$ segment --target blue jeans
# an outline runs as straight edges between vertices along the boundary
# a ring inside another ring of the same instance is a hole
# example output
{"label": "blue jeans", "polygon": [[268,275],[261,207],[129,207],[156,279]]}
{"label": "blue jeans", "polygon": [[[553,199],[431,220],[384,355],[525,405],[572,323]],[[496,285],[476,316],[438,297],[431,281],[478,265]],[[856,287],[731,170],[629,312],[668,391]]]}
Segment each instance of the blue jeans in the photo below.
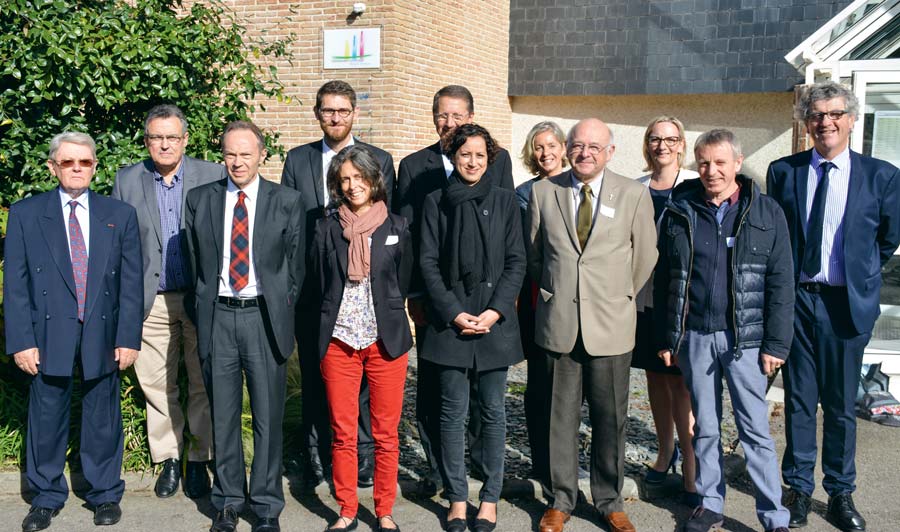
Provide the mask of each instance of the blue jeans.
{"label": "blue jeans", "polygon": [[762,370],[758,349],[744,349],[737,359],[732,330],[709,333],[687,331],[682,350],[678,358],[678,364],[682,371],[690,394],[695,420],[693,443],[697,461],[696,487],[704,508],[723,514],[726,485],[723,470],[723,454],[720,436],[720,428],[722,417],[722,377],[727,381],[740,441],[745,453],[748,472],[756,488],[755,497],[758,518],[766,530],[789,526],[789,513],[781,504],[782,493],[778,463],[774,442],[769,433],[768,412],[766,398],[767,377]]}

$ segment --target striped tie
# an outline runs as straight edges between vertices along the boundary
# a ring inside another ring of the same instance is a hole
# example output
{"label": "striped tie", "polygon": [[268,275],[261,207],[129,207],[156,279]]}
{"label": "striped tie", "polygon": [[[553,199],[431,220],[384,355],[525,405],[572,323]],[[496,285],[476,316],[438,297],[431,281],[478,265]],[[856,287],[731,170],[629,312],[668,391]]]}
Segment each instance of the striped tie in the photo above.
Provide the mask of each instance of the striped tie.
{"label": "striped tie", "polygon": [[244,202],[246,195],[243,191],[238,191],[238,198],[233,214],[231,241],[231,258],[229,270],[230,283],[235,291],[240,291],[248,284],[249,264],[249,238],[248,213]]}
{"label": "striped tie", "polygon": [[68,223],[68,227],[70,244],[71,260],[75,284],[78,309],[78,318],[83,323],[85,310],[86,290],[88,259],[87,251],[83,234],[75,212],[78,202],[73,200],[67,204],[71,207]]}

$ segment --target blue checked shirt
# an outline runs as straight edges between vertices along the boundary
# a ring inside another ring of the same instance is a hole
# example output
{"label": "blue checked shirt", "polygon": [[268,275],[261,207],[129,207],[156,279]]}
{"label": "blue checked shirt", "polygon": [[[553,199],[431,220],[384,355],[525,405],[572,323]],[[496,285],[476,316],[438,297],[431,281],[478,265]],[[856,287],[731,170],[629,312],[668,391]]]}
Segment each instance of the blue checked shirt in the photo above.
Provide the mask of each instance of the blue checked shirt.
{"label": "blue checked shirt", "polygon": [[173,178],[171,185],[167,185],[162,177],[158,172],[154,172],[154,177],[157,185],[156,189],[157,205],[159,210],[162,248],[162,255],[161,272],[158,291],[176,291],[186,289],[188,285],[182,248],[180,239],[181,223],[181,203],[183,192],[183,183],[184,163],[182,162]]}

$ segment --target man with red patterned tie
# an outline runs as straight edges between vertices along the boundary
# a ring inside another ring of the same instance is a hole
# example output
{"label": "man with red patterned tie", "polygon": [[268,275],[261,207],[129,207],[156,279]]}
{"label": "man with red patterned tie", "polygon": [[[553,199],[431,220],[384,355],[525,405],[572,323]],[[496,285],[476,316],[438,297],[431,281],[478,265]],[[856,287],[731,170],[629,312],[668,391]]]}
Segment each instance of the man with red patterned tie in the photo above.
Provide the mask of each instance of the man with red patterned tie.
{"label": "man with red patterned tie", "polygon": [[[282,428],[286,383],[286,361],[294,349],[294,307],[304,275],[304,221],[300,193],[261,178],[257,169],[266,156],[264,137],[254,123],[239,121],[227,124],[221,142],[228,178],[193,189],[188,193],[185,218],[194,277],[199,355],[211,406],[216,462],[211,501],[217,512],[210,532],[234,532],[241,512],[248,506],[257,516],[252,532],[279,532],[278,518],[285,504],[282,486]],[[245,376],[253,418],[254,451],[248,490],[241,437],[242,381]]]}
{"label": "man with red patterned tie", "polygon": [[80,454],[84,477],[90,485],[85,497],[94,512],[94,525],[113,525],[121,518],[123,435],[119,390],[119,371],[127,368],[136,360],[140,344],[143,302],[141,250],[134,207],[88,190],[97,165],[95,141],[85,133],[65,132],[50,141],[47,167],[60,183],[58,188],[17,202],[10,208],[5,249],[4,307],[6,322],[6,351],[30,380],[28,415],[26,480],[34,496],[31,509],[21,525],[24,532],[44,530],[67,500],[68,488],[64,474],[68,438],[72,388],[75,375],[80,374],[82,394],[81,445]]}

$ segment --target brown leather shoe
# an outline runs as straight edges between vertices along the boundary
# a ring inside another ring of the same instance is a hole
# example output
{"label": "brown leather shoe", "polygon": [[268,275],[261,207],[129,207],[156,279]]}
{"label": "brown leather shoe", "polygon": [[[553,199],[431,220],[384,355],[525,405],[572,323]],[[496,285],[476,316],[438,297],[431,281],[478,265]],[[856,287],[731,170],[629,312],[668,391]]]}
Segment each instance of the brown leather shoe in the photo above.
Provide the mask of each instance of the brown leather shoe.
{"label": "brown leather shoe", "polygon": [[539,527],[540,532],[562,532],[564,525],[570,518],[570,514],[568,514],[553,508],[548,508],[542,516]]}
{"label": "brown leather shoe", "polygon": [[612,512],[604,516],[609,526],[611,532],[637,532],[634,526],[630,521],[624,512]]}

